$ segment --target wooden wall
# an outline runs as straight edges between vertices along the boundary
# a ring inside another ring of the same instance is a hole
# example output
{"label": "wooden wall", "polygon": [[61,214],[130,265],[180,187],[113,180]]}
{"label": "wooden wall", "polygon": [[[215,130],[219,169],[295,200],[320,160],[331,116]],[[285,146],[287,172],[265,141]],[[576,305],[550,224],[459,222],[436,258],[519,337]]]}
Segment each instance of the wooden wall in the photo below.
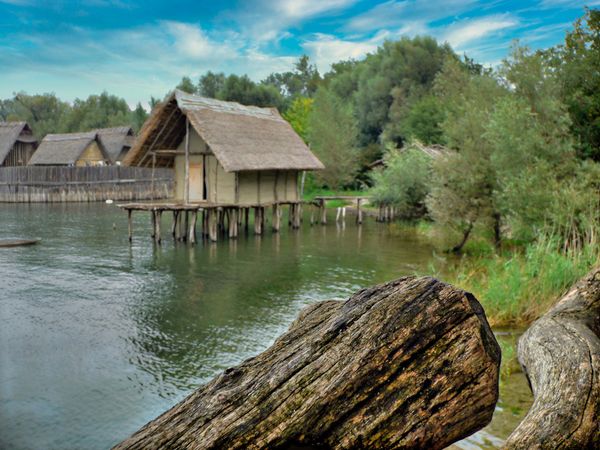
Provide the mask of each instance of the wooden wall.
{"label": "wooden wall", "polygon": [[154,169],[154,183],[152,183],[152,168],[116,166],[87,167],[27,166],[25,167],[0,167],[0,202],[82,202],[111,200],[138,200],[171,198],[173,194],[173,169]]}
{"label": "wooden wall", "polygon": [[35,150],[35,145],[32,143],[23,143],[17,141],[9,152],[4,161],[0,166],[26,166]]}

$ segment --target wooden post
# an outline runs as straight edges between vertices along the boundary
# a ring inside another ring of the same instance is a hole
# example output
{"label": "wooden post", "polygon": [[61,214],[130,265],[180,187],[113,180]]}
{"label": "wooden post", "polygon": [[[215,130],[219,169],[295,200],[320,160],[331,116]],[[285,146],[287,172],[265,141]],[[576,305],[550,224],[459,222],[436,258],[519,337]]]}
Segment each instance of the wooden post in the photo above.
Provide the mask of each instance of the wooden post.
{"label": "wooden post", "polygon": [[156,155],[156,154],[154,151],[152,154],[152,173],[151,192],[151,200],[154,200],[155,188],[154,180],[155,176]]}
{"label": "wooden post", "polygon": [[150,211],[151,215],[151,238],[154,239],[156,235],[156,212],[154,209]]}
{"label": "wooden post", "polygon": [[188,233],[189,225],[189,211],[186,210],[185,213],[185,219],[184,226],[182,234],[182,240],[186,241],[189,237],[187,234]]}
{"label": "wooden post", "polygon": [[128,236],[129,242],[132,242],[133,231],[132,218],[132,210],[130,209],[127,210],[128,216]]}
{"label": "wooden post", "polygon": [[229,237],[232,238],[237,238],[237,232],[238,222],[237,218],[238,212],[237,208],[232,208],[229,212]]}
{"label": "wooden post", "polygon": [[337,207],[336,212],[336,223],[339,222],[340,217],[341,213],[341,209],[342,209],[341,207]]}
{"label": "wooden post", "polygon": [[245,225],[245,231],[247,232],[249,228],[249,213],[250,209],[251,208],[247,207],[245,209],[244,207]]}
{"label": "wooden post", "polygon": [[185,147],[185,177],[184,198],[184,203],[187,205],[189,202],[189,119],[186,115],[186,124]]}
{"label": "wooden post", "polygon": [[292,228],[296,229],[300,228],[300,214],[301,210],[299,202],[294,205],[293,213]]}
{"label": "wooden post", "polygon": [[310,207],[310,225],[313,226],[314,224],[314,209],[315,209],[314,205],[311,204]]}
{"label": "wooden post", "polygon": [[362,199],[358,198],[360,199],[357,199],[357,216],[356,220],[358,225],[362,224],[362,212],[361,205]]}
{"label": "wooden post", "polygon": [[171,233],[173,238],[176,239],[177,235],[177,231],[176,233],[177,228],[177,224],[179,212],[175,210],[173,210],[173,220],[172,224]]}
{"label": "wooden post", "polygon": [[257,235],[261,235],[262,233],[262,208],[259,206],[254,208],[254,224],[255,234]]}
{"label": "wooden post", "polygon": [[281,209],[280,204],[276,203],[273,205],[272,216],[272,228],[274,232],[279,232],[280,230],[280,223],[281,215],[280,213]]}
{"label": "wooden post", "polygon": [[192,218],[188,233],[188,240],[191,244],[195,244],[196,242],[196,226],[198,210],[194,210],[192,213]]}
{"label": "wooden post", "polygon": [[162,210],[157,210],[156,213],[157,214],[156,218],[155,239],[158,244],[162,243],[161,242],[161,226]]}
{"label": "wooden post", "polygon": [[218,235],[217,230],[217,212],[215,208],[210,208],[208,211],[209,233],[209,239],[213,242],[217,242]]}
{"label": "wooden post", "polygon": [[321,211],[321,223],[322,225],[326,225],[327,221],[326,207],[326,203],[325,199],[321,199],[321,207],[320,205]]}

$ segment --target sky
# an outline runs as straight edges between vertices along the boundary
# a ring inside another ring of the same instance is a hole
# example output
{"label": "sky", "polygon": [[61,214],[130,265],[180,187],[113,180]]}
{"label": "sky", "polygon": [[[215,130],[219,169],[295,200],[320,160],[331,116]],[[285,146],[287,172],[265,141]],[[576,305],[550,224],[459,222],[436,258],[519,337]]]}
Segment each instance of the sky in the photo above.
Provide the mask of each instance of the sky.
{"label": "sky", "polygon": [[584,6],[600,6],[600,0],[523,0],[519,1],[433,0],[226,0],[166,1],[144,0],[0,0],[0,98],[10,98],[14,92],[23,91],[31,94],[51,92],[68,101],[105,91],[123,97],[132,106],[139,102],[146,106],[150,96],[161,98],[186,75],[195,80],[208,70],[248,75],[257,82],[271,73],[291,70],[295,61],[303,54],[307,54],[323,74],[333,62],[350,58],[359,59],[374,51],[386,40],[395,40],[403,36],[430,35],[450,44],[455,50],[487,65],[497,65],[508,54],[511,43],[516,39],[534,49],[550,47],[563,41],[565,32],[584,11]]}

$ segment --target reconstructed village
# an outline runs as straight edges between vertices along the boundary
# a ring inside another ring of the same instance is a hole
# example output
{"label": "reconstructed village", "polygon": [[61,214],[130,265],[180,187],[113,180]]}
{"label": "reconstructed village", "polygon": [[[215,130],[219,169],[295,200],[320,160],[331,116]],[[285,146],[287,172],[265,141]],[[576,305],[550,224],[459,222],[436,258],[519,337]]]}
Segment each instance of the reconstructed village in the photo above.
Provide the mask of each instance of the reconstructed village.
{"label": "reconstructed village", "polygon": [[339,1],[284,1],[213,4],[184,2],[183,8],[168,8],[161,2],[102,2],[51,4],[0,1],[0,59],[9,54],[0,77],[0,415],[0,449],[44,449],[547,449],[600,447],[600,107],[600,10],[569,2],[528,1],[526,6],[501,2]]}

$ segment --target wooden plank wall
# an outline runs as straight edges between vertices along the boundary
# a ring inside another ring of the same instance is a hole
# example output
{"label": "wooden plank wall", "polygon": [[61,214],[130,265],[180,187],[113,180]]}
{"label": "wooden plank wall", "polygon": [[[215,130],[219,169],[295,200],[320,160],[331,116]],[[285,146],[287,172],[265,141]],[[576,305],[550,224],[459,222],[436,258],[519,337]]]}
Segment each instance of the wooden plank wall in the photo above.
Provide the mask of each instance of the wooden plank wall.
{"label": "wooden plank wall", "polygon": [[24,167],[0,167],[0,202],[79,202],[102,201],[109,199],[116,200],[135,200],[162,199],[173,197],[173,169],[154,169],[154,177],[151,168],[116,166],[88,167],[26,166]]}

